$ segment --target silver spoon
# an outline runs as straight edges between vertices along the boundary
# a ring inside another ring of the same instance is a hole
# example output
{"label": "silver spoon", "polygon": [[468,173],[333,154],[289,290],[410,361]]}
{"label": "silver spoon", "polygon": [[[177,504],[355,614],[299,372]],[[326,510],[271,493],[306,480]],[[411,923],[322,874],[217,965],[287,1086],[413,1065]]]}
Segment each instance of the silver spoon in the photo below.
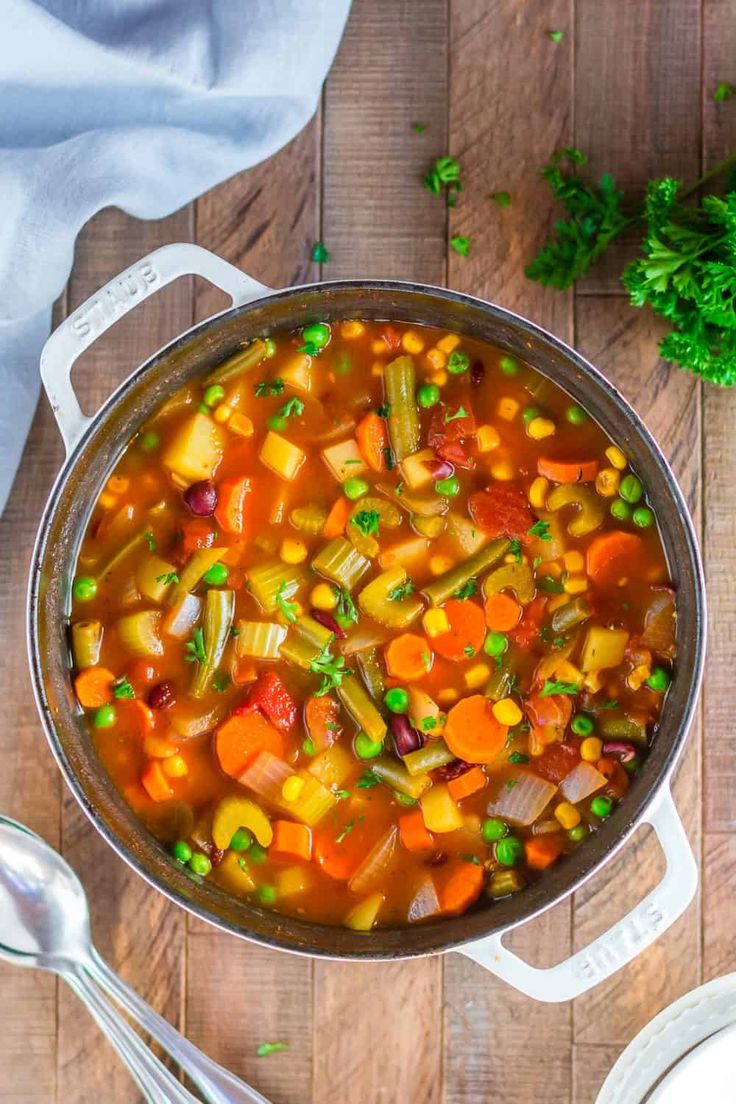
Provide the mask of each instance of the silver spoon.
{"label": "silver spoon", "polygon": [[100,957],[91,942],[88,905],[84,889],[70,865],[42,839],[17,822],[0,815],[0,957],[16,965],[41,967],[55,972],[70,984],[128,1067],[147,1101],[153,1104],[198,1104],[194,1098],[155,1056],[102,992],[108,993],[149,1034],[169,1053],[199,1089],[208,1104],[270,1104],[263,1096],[204,1055],[125,984]]}

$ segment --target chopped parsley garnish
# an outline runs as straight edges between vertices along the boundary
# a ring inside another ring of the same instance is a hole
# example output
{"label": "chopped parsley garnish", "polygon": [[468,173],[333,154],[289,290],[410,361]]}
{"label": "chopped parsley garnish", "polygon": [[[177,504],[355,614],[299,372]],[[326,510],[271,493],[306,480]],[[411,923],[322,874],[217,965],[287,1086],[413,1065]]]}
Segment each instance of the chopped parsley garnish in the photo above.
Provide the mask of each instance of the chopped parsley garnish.
{"label": "chopped parsley garnish", "polygon": [[348,622],[358,622],[358,613],[350,592],[344,587],[337,588],[337,613]]}
{"label": "chopped parsley garnish", "polygon": [[466,600],[473,596],[477,592],[478,586],[476,577],[471,577],[454,594],[455,599]]}
{"label": "chopped parsley garnish", "polygon": [[615,710],[619,708],[619,704],[618,700],[614,699],[609,699],[600,704],[599,708],[602,710]]}
{"label": "chopped parsley garnish", "polygon": [[302,400],[295,396],[287,401],[278,411],[277,416],[287,418],[293,415],[300,416],[304,410],[304,404]]}
{"label": "chopped parsley garnish", "polygon": [[525,764],[529,762],[529,757],[522,753],[515,751],[508,756],[508,762],[514,764]]}
{"label": "chopped parsley garnish", "polygon": [[149,549],[149,551],[154,552],[156,548],[156,545],[154,537],[151,531],[149,530],[143,533],[143,535]]}
{"label": "chopped parsley garnish", "polygon": [[513,556],[517,563],[521,562],[522,552],[520,539],[515,538],[509,543],[508,553]]}
{"label": "chopped parsley garnish", "polygon": [[393,792],[394,799],[401,805],[407,807],[415,807],[418,803],[416,799],[406,794],[401,793],[395,790]]}
{"label": "chopped parsley garnish", "polygon": [[187,654],[184,657],[187,662],[198,662],[205,665],[207,661],[207,656],[204,645],[204,635],[203,628],[199,627],[193,630],[192,640],[187,642],[185,646]]}
{"label": "chopped parsley garnish", "polygon": [[551,41],[555,43],[559,43],[563,40],[564,36],[564,32],[559,30],[551,30],[547,32],[547,36]]}
{"label": "chopped parsley garnish", "polygon": [[415,122],[411,124],[411,129],[417,134],[421,134],[425,132],[427,128],[427,124],[420,122]]}
{"label": "chopped parsley garnish", "polygon": [[315,693],[316,698],[322,696],[341,685],[344,677],[351,674],[350,670],[345,670],[345,660],[343,656],[333,657],[330,651],[331,640],[324,646],[322,650],[311,662],[309,668],[311,672],[322,676],[322,681],[319,688]]}
{"label": "chopped parsley garnish", "polygon": [[357,788],[368,789],[380,784],[380,779],[372,770],[365,770],[361,776],[357,783]]}
{"label": "chopped parsley garnish", "polygon": [[437,726],[438,722],[436,717],[432,716],[426,716],[420,720],[420,726],[423,731],[433,731]]}
{"label": "chopped parsley garnish", "polygon": [[548,575],[545,575],[537,578],[537,585],[540,589],[549,593],[559,594],[564,592],[564,587],[561,581]]}
{"label": "chopped parsley garnish", "polygon": [[449,242],[450,246],[461,256],[466,257],[469,255],[470,245],[470,240],[468,236],[462,235],[454,235]]}
{"label": "chopped parsley garnish", "polygon": [[509,191],[498,191],[490,194],[488,198],[500,206],[503,207],[509,206],[511,202],[511,197]]}
{"label": "chopped parsley garnish", "polygon": [[721,103],[730,100],[736,93],[736,87],[728,82],[719,82],[714,91],[712,97],[714,102]]}
{"label": "chopped parsley garnish", "polygon": [[235,625],[231,626],[229,634],[231,638],[235,639],[240,636],[240,631]]}
{"label": "chopped parsley garnish", "polygon": [[463,861],[479,866],[482,865],[478,857],[472,854],[468,853],[460,853],[459,858]]}
{"label": "chopped parsley garnish", "polygon": [[302,749],[305,754],[309,756],[313,756],[316,752],[316,748],[314,742],[311,737],[308,737],[303,740],[302,745]]}
{"label": "chopped parsley garnish", "polygon": [[319,241],[314,244],[311,255],[311,260],[316,263],[324,263],[328,261],[330,257],[330,254],[323,242]]}
{"label": "chopped parsley garnish", "polygon": [[505,784],[506,789],[510,792],[519,782],[519,779],[508,779]]}
{"label": "chopped parsley garnish", "polygon": [[336,732],[340,732],[341,728],[339,724],[333,721],[329,721],[331,722],[327,722],[326,727],[329,731]]}
{"label": "chopped parsley garnish", "polygon": [[167,572],[169,573],[164,573],[156,577],[155,581],[160,582],[167,586],[173,583],[178,585],[179,581],[179,575],[175,572]]}
{"label": "chopped parsley garnish", "polygon": [[464,653],[467,658],[472,658],[475,653],[474,649],[472,645],[466,645],[463,649]]}
{"label": "chopped parsley garnish", "polygon": [[384,456],[387,471],[392,471],[396,466],[396,460],[394,452],[390,446],[387,446],[382,449]]}
{"label": "chopped parsley garnish", "polygon": [[297,351],[313,357],[318,355],[320,351],[320,347],[313,341],[306,341],[302,346],[298,347]]}
{"label": "chopped parsley garnish", "polygon": [[537,520],[528,531],[528,535],[536,537],[543,541],[551,541],[551,535],[549,532],[550,527],[549,522],[542,520]]}
{"label": "chopped parsley garnish", "polygon": [[558,694],[563,694],[574,695],[580,692],[581,687],[577,684],[556,680],[552,680],[546,679],[539,697],[543,697]]}
{"label": "chopped parsley garnish", "polygon": [[333,791],[338,800],[344,800],[350,797],[350,791],[343,789],[338,789]]}
{"label": "chopped parsley garnish", "polygon": [[388,403],[382,403],[376,410],[376,414],[380,417],[384,418],[388,418],[391,412],[391,405]]}
{"label": "chopped parsley garnish", "polygon": [[124,677],[113,684],[113,696],[117,699],[135,699],[135,692],[127,677]]}
{"label": "chopped parsley garnish", "polygon": [[562,648],[566,642],[564,637],[558,636],[553,639],[553,647],[557,649]]}
{"label": "chopped parsley garnish", "polygon": [[283,578],[279,584],[275,598],[277,604],[281,612],[288,622],[295,623],[297,619],[297,603],[289,600],[289,586]]}
{"label": "chopped parsley garnish", "polygon": [[454,414],[450,415],[445,411],[443,420],[445,424],[447,424],[453,421],[463,418],[468,417],[468,413],[461,405]]}
{"label": "chopped parsley garnish", "polygon": [[280,395],[284,389],[285,384],[283,379],[276,377],[271,381],[261,380],[255,387],[255,393],[256,397],[267,397]]}
{"label": "chopped parsley garnish", "polygon": [[212,680],[211,686],[216,692],[221,693],[228,689],[232,681],[229,675],[224,672],[218,672]]}
{"label": "chopped parsley garnish", "polygon": [[258,1046],[256,1050],[257,1057],[264,1057],[286,1050],[288,1044],[281,1042],[274,1042],[272,1043],[263,1043]]}
{"label": "chopped parsley garnish", "polygon": [[408,579],[405,583],[398,585],[390,590],[387,597],[389,601],[401,601],[413,594],[415,589],[413,582]]}
{"label": "chopped parsley garnish", "polygon": [[355,821],[351,818],[345,825],[344,827],[336,837],[336,843],[341,843],[353,829],[355,826]]}
{"label": "chopped parsley garnish", "polygon": [[380,515],[378,511],[372,510],[362,510],[355,514],[351,519],[351,524],[355,526],[366,537],[372,535],[379,536]]}

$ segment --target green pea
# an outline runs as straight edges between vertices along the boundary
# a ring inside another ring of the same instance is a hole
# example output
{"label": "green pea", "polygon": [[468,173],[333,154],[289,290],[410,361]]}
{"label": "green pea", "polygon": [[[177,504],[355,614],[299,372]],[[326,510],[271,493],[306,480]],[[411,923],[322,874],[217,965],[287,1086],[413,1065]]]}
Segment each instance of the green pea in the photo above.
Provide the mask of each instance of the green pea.
{"label": "green pea", "polygon": [[384,701],[388,709],[392,712],[398,714],[402,714],[407,712],[409,705],[409,696],[407,691],[399,687],[393,687],[386,692],[384,696]]}
{"label": "green pea", "polygon": [[210,415],[210,408],[203,402],[199,402],[196,407],[197,412],[206,415]]}
{"label": "green pea", "polygon": [[593,733],[595,725],[592,719],[584,714],[579,714],[574,717],[571,723],[571,729],[576,735],[583,736],[587,736]]}
{"label": "green pea", "polygon": [[495,658],[499,657],[507,651],[508,647],[508,639],[506,635],[498,631],[491,631],[486,636],[483,647],[486,654]]}
{"label": "green pea", "polygon": [[306,755],[310,756],[314,756],[316,752],[315,744],[311,737],[304,738],[302,745],[302,749]]}
{"label": "green pea", "polygon": [[210,386],[204,391],[203,400],[206,406],[210,407],[214,407],[224,399],[225,395],[225,389],[220,385],[216,384]]}
{"label": "green pea", "polygon": [[91,577],[79,577],[74,580],[72,589],[73,597],[79,601],[88,601],[94,598],[97,592],[97,583],[95,579]]}
{"label": "green pea", "polygon": [[541,411],[538,407],[532,406],[524,408],[522,412],[522,420],[524,424],[528,424],[536,418],[541,417]]}
{"label": "green pea", "polygon": [[260,865],[264,864],[267,859],[267,852],[259,843],[253,843],[248,851],[248,861]]}
{"label": "green pea", "polygon": [[287,418],[281,415],[272,415],[267,421],[268,428],[277,432],[283,432],[287,426]]}
{"label": "green pea", "polygon": [[508,834],[509,828],[505,822],[497,818],[489,818],[484,821],[482,827],[481,832],[484,840],[489,843],[499,841]]}
{"label": "green pea", "polygon": [[269,885],[261,885],[258,890],[258,896],[261,902],[265,904],[273,904],[276,900],[277,896],[275,888]]}
{"label": "green pea", "polygon": [[383,744],[379,741],[373,741],[365,732],[359,732],[355,738],[354,746],[356,754],[362,759],[368,760],[377,757],[383,750]]}
{"label": "green pea", "polygon": [[275,355],[276,351],[276,344],[274,340],[268,337],[265,341],[265,354],[266,358],[271,358]]}
{"label": "green pea", "polygon": [[643,494],[643,487],[639,479],[634,474],[627,474],[621,481],[619,489],[619,495],[625,501],[632,504],[639,502]]}
{"label": "green pea", "polygon": [[576,404],[572,404],[566,409],[565,416],[568,422],[573,425],[582,425],[587,419],[587,415],[583,408]]}
{"label": "green pea", "polygon": [[448,371],[452,374],[462,374],[468,369],[470,362],[469,356],[465,353],[455,350],[450,354],[447,365]]}
{"label": "green pea", "polygon": [[191,871],[196,874],[201,876],[205,876],[211,872],[212,865],[208,857],[204,854],[200,852],[193,853],[188,861],[188,865]]}
{"label": "green pea", "polygon": [[671,678],[668,672],[664,668],[658,667],[653,668],[649,677],[646,681],[646,685],[651,689],[657,692],[663,693],[667,690],[671,682]]}
{"label": "green pea", "polygon": [[418,389],[417,396],[417,401],[421,407],[428,409],[436,405],[440,398],[440,390],[438,386],[434,384],[425,384]]}
{"label": "green pea", "polygon": [[241,827],[234,834],[230,842],[230,849],[234,851],[245,851],[249,849],[253,841],[249,832],[245,829]]}
{"label": "green pea", "polygon": [[511,356],[504,355],[500,359],[499,366],[502,373],[508,376],[515,376],[518,372],[519,366],[517,361]]}
{"label": "green pea", "polygon": [[311,343],[317,347],[322,348],[328,344],[331,335],[329,326],[324,323],[314,323],[304,328],[303,332],[303,336],[305,343]]}
{"label": "green pea", "polygon": [[606,818],[611,814],[613,807],[613,799],[605,795],[597,795],[591,802],[590,808],[593,815],[602,819]]}
{"label": "green pea", "polygon": [[610,507],[610,512],[613,517],[620,521],[627,521],[631,519],[632,511],[628,503],[619,498],[615,498]]}
{"label": "green pea", "polygon": [[113,726],[117,720],[117,711],[115,707],[112,703],[107,703],[99,707],[94,714],[93,723],[95,727],[102,728],[108,728]]}
{"label": "green pea", "polygon": [[582,824],[579,824],[567,831],[568,838],[574,842],[580,842],[587,836],[588,830],[586,826]]}
{"label": "green pea", "polygon": [[503,866],[512,867],[518,863],[524,854],[524,848],[520,838],[509,835],[504,838],[498,840],[495,844],[494,851],[496,860]]}
{"label": "green pea", "polygon": [[158,434],[152,431],[146,431],[141,436],[139,442],[141,448],[146,452],[152,452],[157,450],[160,444],[160,439]]}
{"label": "green pea", "polygon": [[228,576],[228,568],[224,564],[217,562],[211,566],[203,576],[203,580],[207,585],[218,586],[223,585],[227,582]]}
{"label": "green pea", "polygon": [[444,479],[438,480],[434,486],[436,493],[443,496],[454,497],[460,492],[460,483],[457,477],[451,476]]}
{"label": "green pea", "polygon": [[654,514],[652,510],[645,506],[635,508],[632,515],[632,520],[637,527],[644,528],[650,527],[654,522]]}
{"label": "green pea", "polygon": [[356,500],[367,494],[369,490],[369,484],[364,480],[357,477],[352,477],[347,479],[343,485],[343,490],[346,496],[352,500]]}
{"label": "green pea", "polygon": [[187,864],[191,858],[193,853],[189,844],[183,840],[177,840],[172,846],[171,851],[174,858],[179,862],[183,864]]}
{"label": "green pea", "polygon": [[635,757],[623,763],[622,765],[624,769],[627,773],[632,775],[635,774],[638,769],[640,764],[639,760],[635,755]]}

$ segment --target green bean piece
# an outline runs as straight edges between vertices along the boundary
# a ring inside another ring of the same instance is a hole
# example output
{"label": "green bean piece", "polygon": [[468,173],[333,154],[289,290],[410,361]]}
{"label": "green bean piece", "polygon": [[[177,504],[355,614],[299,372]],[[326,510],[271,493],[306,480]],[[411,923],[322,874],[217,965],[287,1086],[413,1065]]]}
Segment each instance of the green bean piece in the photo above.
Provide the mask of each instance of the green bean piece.
{"label": "green bean piece", "polygon": [[507,538],[499,538],[492,541],[474,555],[441,576],[423,588],[421,592],[433,606],[441,605],[472,578],[487,570],[501,558],[509,548],[510,543]]}
{"label": "green bean piece", "polygon": [[512,869],[497,872],[492,875],[489,885],[488,892],[493,899],[499,899],[519,891],[524,888],[524,879],[518,871]]}
{"label": "green bean piece", "polygon": [[71,627],[72,643],[72,649],[74,664],[77,670],[82,670],[86,668],[95,666],[99,663],[103,634],[103,627],[101,622],[97,620],[86,620],[73,623]]}
{"label": "green bean piece", "polygon": [[170,588],[166,596],[166,601],[169,606],[174,606],[186,594],[191,592],[209,570],[228,550],[224,547],[214,547],[195,551],[182,569],[178,582]]}
{"label": "green bean piece", "polygon": [[336,688],[336,692],[341,702],[353,718],[360,729],[374,742],[382,742],[386,736],[387,726],[376,706],[369,696],[361,680],[354,675],[343,679],[340,685]]}
{"label": "green bean piece", "polygon": [[514,673],[505,667],[498,667],[491,675],[484,691],[484,695],[494,701],[499,701],[508,696],[514,680]]}
{"label": "green bean piece", "polygon": [[404,765],[386,757],[381,757],[371,761],[370,768],[383,782],[400,793],[417,800],[431,785],[431,780],[427,774],[412,776]]}
{"label": "green bean piece", "polygon": [[599,713],[597,719],[597,724],[600,734],[604,741],[621,740],[634,743],[643,747],[648,747],[648,739],[645,725],[622,715],[610,715],[606,713]]}
{"label": "green bean piece", "polygon": [[419,448],[420,424],[415,399],[415,370],[412,358],[408,356],[401,356],[388,364],[384,370],[384,383],[386,394],[386,399],[391,411],[388,419],[389,435],[393,451],[398,461],[416,452]]}
{"label": "green bean piece", "polygon": [[456,758],[441,738],[429,742],[415,751],[409,753],[403,757],[403,762],[410,775],[421,775],[451,762]]}
{"label": "green bean piece", "polygon": [[551,626],[554,633],[563,633],[567,632],[588,620],[592,615],[592,609],[588,601],[582,597],[578,597],[555,611],[552,618]]}
{"label": "green bean piece", "polygon": [[198,663],[192,681],[189,692],[192,697],[201,698],[206,691],[213,675],[221,661],[225,647],[229,639],[234,612],[235,596],[233,589],[212,589],[207,592],[203,617],[203,641],[206,661]]}
{"label": "green bean piece", "polygon": [[373,647],[360,650],[356,656],[358,667],[366,687],[372,698],[378,702],[382,701],[385,690],[383,671],[378,656],[378,649]]}
{"label": "green bean piece", "polygon": [[228,358],[215,368],[204,380],[205,386],[228,381],[236,376],[251,370],[266,358],[268,351],[266,343],[263,339],[257,338],[243,350]]}

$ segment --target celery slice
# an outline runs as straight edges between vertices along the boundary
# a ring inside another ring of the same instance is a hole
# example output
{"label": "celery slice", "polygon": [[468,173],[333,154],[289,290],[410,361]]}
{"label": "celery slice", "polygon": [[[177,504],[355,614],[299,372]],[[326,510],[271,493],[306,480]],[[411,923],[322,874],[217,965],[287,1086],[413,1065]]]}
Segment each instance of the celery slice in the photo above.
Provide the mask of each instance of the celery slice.
{"label": "celery slice", "polygon": [[285,601],[292,598],[303,585],[305,578],[303,570],[298,565],[287,565],[281,562],[258,565],[248,570],[247,577],[251,592],[265,613],[273,613],[279,608],[278,597]]}
{"label": "celery slice", "polygon": [[101,622],[97,620],[86,620],[73,623],[71,627],[72,643],[72,650],[75,667],[79,670],[98,665],[103,636],[103,627]]}
{"label": "celery slice", "polygon": [[279,658],[281,646],[287,636],[287,629],[282,625],[272,622],[260,622],[240,620],[237,626],[239,634],[236,641],[236,655],[273,660]]}
{"label": "celery slice", "polygon": [[312,567],[318,573],[350,591],[371,566],[369,561],[343,537],[338,537],[326,545],[313,560]]}
{"label": "celery slice", "polygon": [[408,579],[407,573],[401,565],[397,564],[380,574],[363,588],[358,597],[358,604],[363,612],[381,625],[396,629],[404,628],[413,622],[421,613],[423,609],[422,602],[414,595],[392,601],[390,595],[400,587],[406,584]]}

